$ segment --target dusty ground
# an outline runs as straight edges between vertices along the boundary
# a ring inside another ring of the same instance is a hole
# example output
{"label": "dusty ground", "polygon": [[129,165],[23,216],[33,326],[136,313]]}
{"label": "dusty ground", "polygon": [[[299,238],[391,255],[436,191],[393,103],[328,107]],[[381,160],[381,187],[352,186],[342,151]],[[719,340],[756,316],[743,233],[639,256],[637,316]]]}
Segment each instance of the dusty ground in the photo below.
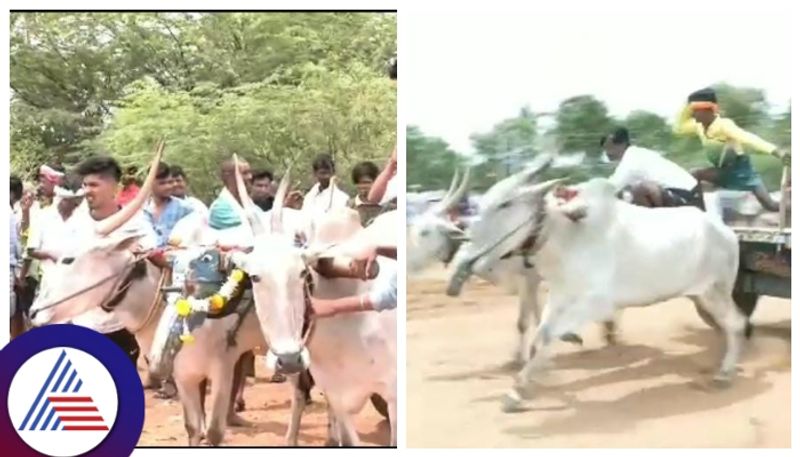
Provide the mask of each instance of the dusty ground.
{"label": "dusty ground", "polygon": [[[229,427],[225,436],[224,446],[285,446],[284,438],[290,416],[290,383],[275,384],[266,382],[272,374],[267,372],[263,357],[256,357],[256,380],[249,379],[244,396],[247,409],[241,415],[247,420],[253,423],[253,427]],[[144,428],[138,446],[186,446],[187,442],[183,419],[182,409],[178,400],[163,400],[155,398],[153,390],[146,390],[146,408]],[[300,446],[323,446],[327,436],[327,417],[325,399],[316,388],[312,393],[314,403],[307,408],[301,422],[299,441]],[[389,441],[389,424],[374,409],[369,402],[358,418],[357,429],[361,438],[365,445],[387,445]]]}
{"label": "dusty ground", "polygon": [[621,320],[618,346],[608,347],[602,341],[599,327],[587,327],[582,333],[585,343],[582,348],[559,342],[553,368],[524,412],[509,415],[500,411],[500,398],[511,386],[513,371],[505,367],[515,345],[516,298],[484,282],[472,279],[459,300],[444,296],[444,271],[434,270],[408,280],[408,381],[407,438],[409,447],[787,447],[791,446],[790,419],[790,301],[764,297],[755,313],[756,332],[743,357],[740,373],[732,387],[714,390],[707,383],[718,363],[722,341],[704,325],[688,300],[679,299],[648,308],[626,310]]}

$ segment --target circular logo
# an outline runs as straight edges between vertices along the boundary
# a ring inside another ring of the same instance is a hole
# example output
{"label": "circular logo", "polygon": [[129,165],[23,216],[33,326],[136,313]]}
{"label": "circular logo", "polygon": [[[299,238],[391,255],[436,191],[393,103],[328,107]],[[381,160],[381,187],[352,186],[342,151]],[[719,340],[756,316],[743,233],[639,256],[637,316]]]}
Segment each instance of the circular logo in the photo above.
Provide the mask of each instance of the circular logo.
{"label": "circular logo", "polygon": [[0,391],[6,395],[7,414],[0,414],[0,437],[10,455],[19,456],[49,455],[54,457],[130,455],[137,444],[143,426],[144,414],[144,394],[138,374],[126,353],[107,337],[89,329],[73,325],[65,324],[46,326],[32,330],[15,339],[0,352]]}

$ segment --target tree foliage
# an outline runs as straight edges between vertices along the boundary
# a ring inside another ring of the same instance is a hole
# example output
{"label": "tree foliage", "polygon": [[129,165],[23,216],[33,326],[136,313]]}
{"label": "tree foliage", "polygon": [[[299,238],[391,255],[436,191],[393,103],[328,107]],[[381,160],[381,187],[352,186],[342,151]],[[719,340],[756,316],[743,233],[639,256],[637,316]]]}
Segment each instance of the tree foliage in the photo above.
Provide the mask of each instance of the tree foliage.
{"label": "tree foliage", "polygon": [[407,187],[411,189],[421,188],[428,189],[447,188],[455,170],[465,164],[464,159],[450,149],[449,145],[439,138],[425,135],[418,127],[408,126],[406,131]]}
{"label": "tree foliage", "polygon": [[11,143],[13,172],[28,176],[35,166],[45,161],[72,165],[93,152],[109,152],[125,164],[146,165],[154,140],[162,135],[167,138],[166,162],[181,164],[188,171],[195,191],[207,197],[219,183],[210,178],[223,158],[236,151],[259,167],[271,167],[280,173],[288,163],[295,163],[295,175],[308,180],[309,161],[320,151],[333,154],[342,179],[354,161],[365,159],[385,160],[395,138],[395,87],[385,75],[385,63],[396,51],[396,19],[392,14],[352,13],[14,13],[11,18]]}

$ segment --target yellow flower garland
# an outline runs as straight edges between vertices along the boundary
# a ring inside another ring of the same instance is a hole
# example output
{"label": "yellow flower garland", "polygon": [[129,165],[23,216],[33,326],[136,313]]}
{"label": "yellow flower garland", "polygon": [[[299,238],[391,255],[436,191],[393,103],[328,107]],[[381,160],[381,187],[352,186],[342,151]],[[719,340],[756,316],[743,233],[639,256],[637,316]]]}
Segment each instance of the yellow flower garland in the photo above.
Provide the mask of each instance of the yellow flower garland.
{"label": "yellow flower garland", "polygon": [[181,297],[176,300],[174,305],[176,310],[177,315],[181,318],[183,331],[180,337],[181,341],[185,343],[193,343],[195,339],[189,331],[187,322],[189,315],[195,312],[204,312],[208,313],[220,311],[231,298],[240,284],[245,279],[245,272],[239,269],[234,269],[225,283],[221,288],[219,292],[206,299],[198,299],[191,297]]}

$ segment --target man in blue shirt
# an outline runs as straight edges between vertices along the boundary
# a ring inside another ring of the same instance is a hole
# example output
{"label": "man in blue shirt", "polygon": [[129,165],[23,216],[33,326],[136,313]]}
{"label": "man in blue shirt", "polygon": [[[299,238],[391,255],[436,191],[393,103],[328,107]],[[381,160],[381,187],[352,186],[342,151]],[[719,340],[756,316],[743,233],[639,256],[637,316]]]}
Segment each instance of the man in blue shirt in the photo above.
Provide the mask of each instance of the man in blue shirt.
{"label": "man in blue shirt", "polygon": [[191,205],[185,201],[172,196],[174,184],[174,179],[171,174],[170,167],[164,163],[160,163],[158,169],[155,182],[152,191],[152,197],[144,209],[145,214],[147,215],[152,225],[157,237],[157,247],[163,247],[167,245],[171,231],[175,226],[179,220],[191,213],[193,209]]}

